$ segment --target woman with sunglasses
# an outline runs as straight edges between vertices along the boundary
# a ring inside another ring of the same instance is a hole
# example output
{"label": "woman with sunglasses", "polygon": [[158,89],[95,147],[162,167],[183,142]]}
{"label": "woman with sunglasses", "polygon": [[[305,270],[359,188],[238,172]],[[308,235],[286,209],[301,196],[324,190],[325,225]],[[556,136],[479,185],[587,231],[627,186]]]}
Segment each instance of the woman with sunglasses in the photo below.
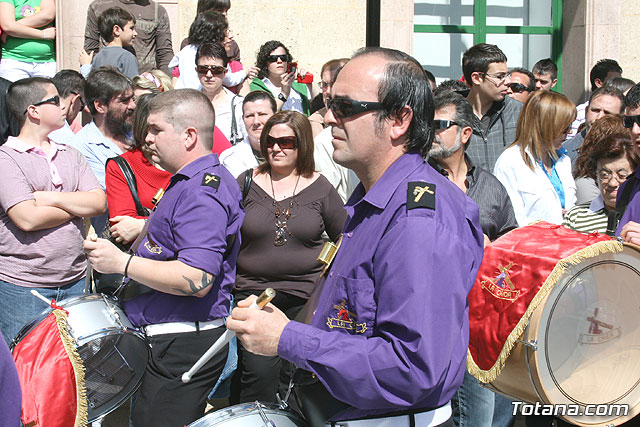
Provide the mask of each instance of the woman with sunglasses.
{"label": "woman with sunglasses", "polygon": [[[333,242],[338,241],[346,216],[342,201],[333,186],[321,175],[315,171],[312,132],[308,119],[299,112],[286,111],[277,113],[266,122],[260,138],[260,150],[266,161],[255,170],[251,169],[237,177],[241,188],[245,186],[246,173],[250,173],[252,178],[248,192],[244,200],[245,216],[241,231],[242,241],[237,263],[237,278],[234,290],[235,301],[240,301],[252,294],[258,295],[269,286],[278,291],[272,303],[291,318],[295,317],[310,296],[324,266],[316,260],[324,244],[323,237],[324,231]],[[261,357],[248,352],[238,343],[238,369],[232,383],[231,402],[274,401],[280,375],[280,359],[276,357]]]}
{"label": "woman with sunglasses", "polygon": [[526,102],[519,116],[514,143],[500,155],[495,165],[494,174],[506,188],[512,202],[518,225],[523,226],[539,220],[561,225],[564,213],[575,205],[576,197],[576,187],[571,171],[571,162],[562,144],[576,115],[575,105],[564,95],[550,91],[537,91]]}
{"label": "woman with sunglasses", "polygon": [[287,48],[279,41],[272,40],[267,42],[260,47],[256,61],[256,66],[259,70],[257,77],[250,82],[249,88],[243,91],[263,90],[271,93],[277,101],[278,111],[297,111],[309,117],[310,111],[310,101],[312,94],[311,89],[306,84],[300,83],[295,80],[298,70],[294,69],[289,70],[289,66],[292,61],[292,57]]}
{"label": "woman with sunglasses", "polygon": [[195,67],[201,86],[201,90],[212,103],[215,111],[215,123],[232,146],[244,140],[246,133],[245,125],[242,119],[243,113],[242,109],[243,97],[235,94],[223,86],[223,80],[227,70],[227,56],[224,48],[218,44],[207,43],[199,46],[196,54]]}

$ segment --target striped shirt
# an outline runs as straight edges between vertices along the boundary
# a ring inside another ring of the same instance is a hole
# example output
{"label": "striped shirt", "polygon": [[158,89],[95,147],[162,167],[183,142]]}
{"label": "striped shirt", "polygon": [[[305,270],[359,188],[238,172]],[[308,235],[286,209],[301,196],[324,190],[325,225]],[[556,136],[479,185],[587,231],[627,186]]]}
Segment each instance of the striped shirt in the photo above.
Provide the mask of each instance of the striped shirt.
{"label": "striped shirt", "polygon": [[607,229],[608,217],[608,210],[606,209],[601,195],[599,195],[590,203],[580,204],[575,206],[567,212],[563,220],[563,225],[578,232],[589,233],[594,232],[605,233]]}
{"label": "striped shirt", "polygon": [[[0,214],[0,280],[24,287],[58,287],[77,281],[84,276],[86,269],[86,260],[83,249],[83,225],[82,218],[76,217],[58,226],[47,229],[26,232],[17,227],[6,213],[12,207],[22,202],[34,199],[33,191],[59,191],[63,192],[88,191],[101,188],[83,156],[76,150],[66,146],[52,143],[49,156],[40,155],[36,148],[25,143],[11,136],[6,144],[0,147]],[[51,166],[55,166],[57,173],[53,175]]]}

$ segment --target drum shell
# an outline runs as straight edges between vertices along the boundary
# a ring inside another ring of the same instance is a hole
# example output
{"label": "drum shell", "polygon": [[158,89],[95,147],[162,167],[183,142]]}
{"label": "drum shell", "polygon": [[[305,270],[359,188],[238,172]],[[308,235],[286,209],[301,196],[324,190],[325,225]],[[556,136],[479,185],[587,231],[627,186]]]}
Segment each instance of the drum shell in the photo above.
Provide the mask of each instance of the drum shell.
{"label": "drum shell", "polygon": [[[85,382],[88,404],[88,421],[92,422],[115,410],[135,392],[139,386],[149,357],[149,348],[145,336],[136,329],[130,322],[116,300],[101,294],[92,294],[72,298],[58,302],[58,305],[68,311],[67,322],[70,335],[85,367]],[[23,339],[53,311],[49,308],[24,327],[14,339],[12,347],[16,345]],[[116,377],[120,373],[125,373],[124,377]]]}
{"label": "drum shell", "polygon": [[[623,254],[611,254],[603,255],[585,261],[569,269],[558,282],[552,291],[545,297],[534,311],[529,321],[528,326],[516,342],[499,375],[494,381],[484,385],[489,389],[509,397],[529,403],[555,404],[567,402],[559,402],[551,396],[550,390],[546,388],[543,379],[545,375],[542,368],[544,364],[544,342],[539,340],[549,316],[550,304],[555,304],[555,299],[565,286],[570,286],[574,278],[573,274],[584,269],[587,265],[600,262],[604,263],[613,262],[621,256],[633,260],[632,270],[640,269],[640,247],[633,245],[624,244]],[[615,417],[559,416],[574,425],[594,427],[605,427],[619,425],[631,419],[640,413],[640,398],[638,398],[637,382],[633,392],[635,399],[630,401],[619,401],[629,404],[629,411],[626,415]],[[597,396],[598,390],[593,391]]]}

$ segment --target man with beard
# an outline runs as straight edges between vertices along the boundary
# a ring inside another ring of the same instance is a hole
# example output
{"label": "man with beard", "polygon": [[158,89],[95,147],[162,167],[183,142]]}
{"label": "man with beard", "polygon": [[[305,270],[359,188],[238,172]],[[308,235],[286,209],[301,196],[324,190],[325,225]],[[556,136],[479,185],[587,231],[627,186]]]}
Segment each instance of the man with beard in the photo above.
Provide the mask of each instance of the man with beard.
{"label": "man with beard", "polygon": [[508,194],[503,186],[491,173],[480,167],[474,165],[469,157],[465,152],[473,130],[473,110],[467,99],[454,92],[439,93],[435,98],[435,135],[433,145],[429,152],[429,163],[455,184],[473,200],[477,203],[480,209],[480,223],[487,240],[493,241],[501,235],[518,226]]}
{"label": "man with beard", "polygon": [[[479,207],[481,227],[485,236],[485,245],[517,226],[515,215],[508,195],[505,188],[491,173],[473,164],[465,151],[472,133],[473,111],[470,103],[458,93],[449,91],[436,95],[435,100],[434,128],[435,132],[433,144],[429,152],[429,163],[470,197]],[[452,400],[455,425],[492,426],[507,426],[513,423],[512,408],[511,401],[483,387],[479,383],[469,372],[465,372],[463,384]]]}
{"label": "man with beard", "polygon": [[[135,107],[135,102],[133,98],[133,88],[131,80],[123,74],[113,68],[103,67],[91,72],[87,79],[85,90],[86,102],[93,120],[85,126],[68,143],[80,151],[86,158],[101,187],[105,190],[105,165],[108,158],[116,157],[129,149],[128,140],[131,136],[132,118]],[[100,233],[104,227],[108,214],[92,218],[92,224],[96,232]]]}

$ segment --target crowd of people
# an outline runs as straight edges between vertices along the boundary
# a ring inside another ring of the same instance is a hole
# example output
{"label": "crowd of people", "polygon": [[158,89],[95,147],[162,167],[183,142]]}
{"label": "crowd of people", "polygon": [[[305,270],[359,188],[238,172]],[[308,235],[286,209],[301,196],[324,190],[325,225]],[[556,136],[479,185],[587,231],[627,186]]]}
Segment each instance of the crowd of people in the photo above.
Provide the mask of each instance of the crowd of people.
{"label": "crowd of people", "polygon": [[[201,0],[188,37],[174,55],[166,10],[153,2],[95,0],[89,6],[80,71],[55,69],[55,0],[0,0],[0,27],[5,35],[0,64],[0,82],[6,94],[0,97],[0,176],[0,328],[1,334],[0,415],[18,426],[20,390],[7,350],[23,327],[45,309],[31,289],[57,302],[95,290],[114,293],[106,278],[119,274],[124,287],[116,293],[130,322],[146,334],[151,355],[140,387],[131,402],[132,426],[186,425],[202,417],[213,387],[233,404],[289,397],[288,385],[295,382],[298,408],[313,426],[339,421],[341,425],[513,426],[512,401],[485,388],[466,369],[468,338],[468,295],[482,261],[483,248],[509,231],[542,220],[586,233],[600,232],[640,245],[640,85],[624,78],[616,60],[602,59],[590,70],[591,94],[580,106],[555,90],[558,70],[551,59],[541,59],[532,69],[508,67],[507,57],[498,46],[484,43],[470,47],[462,57],[463,77],[439,83],[410,55],[386,48],[363,48],[349,58],[327,58],[317,85],[311,83],[283,42],[271,39],[261,45],[253,66],[244,66],[227,18],[230,0]],[[229,328],[239,339],[209,360],[188,384],[176,380]],[[262,311],[249,306],[266,288],[276,289],[276,298]],[[321,263],[318,257],[326,245],[334,245],[338,255]],[[528,417],[527,426],[551,426],[551,417]]]}

